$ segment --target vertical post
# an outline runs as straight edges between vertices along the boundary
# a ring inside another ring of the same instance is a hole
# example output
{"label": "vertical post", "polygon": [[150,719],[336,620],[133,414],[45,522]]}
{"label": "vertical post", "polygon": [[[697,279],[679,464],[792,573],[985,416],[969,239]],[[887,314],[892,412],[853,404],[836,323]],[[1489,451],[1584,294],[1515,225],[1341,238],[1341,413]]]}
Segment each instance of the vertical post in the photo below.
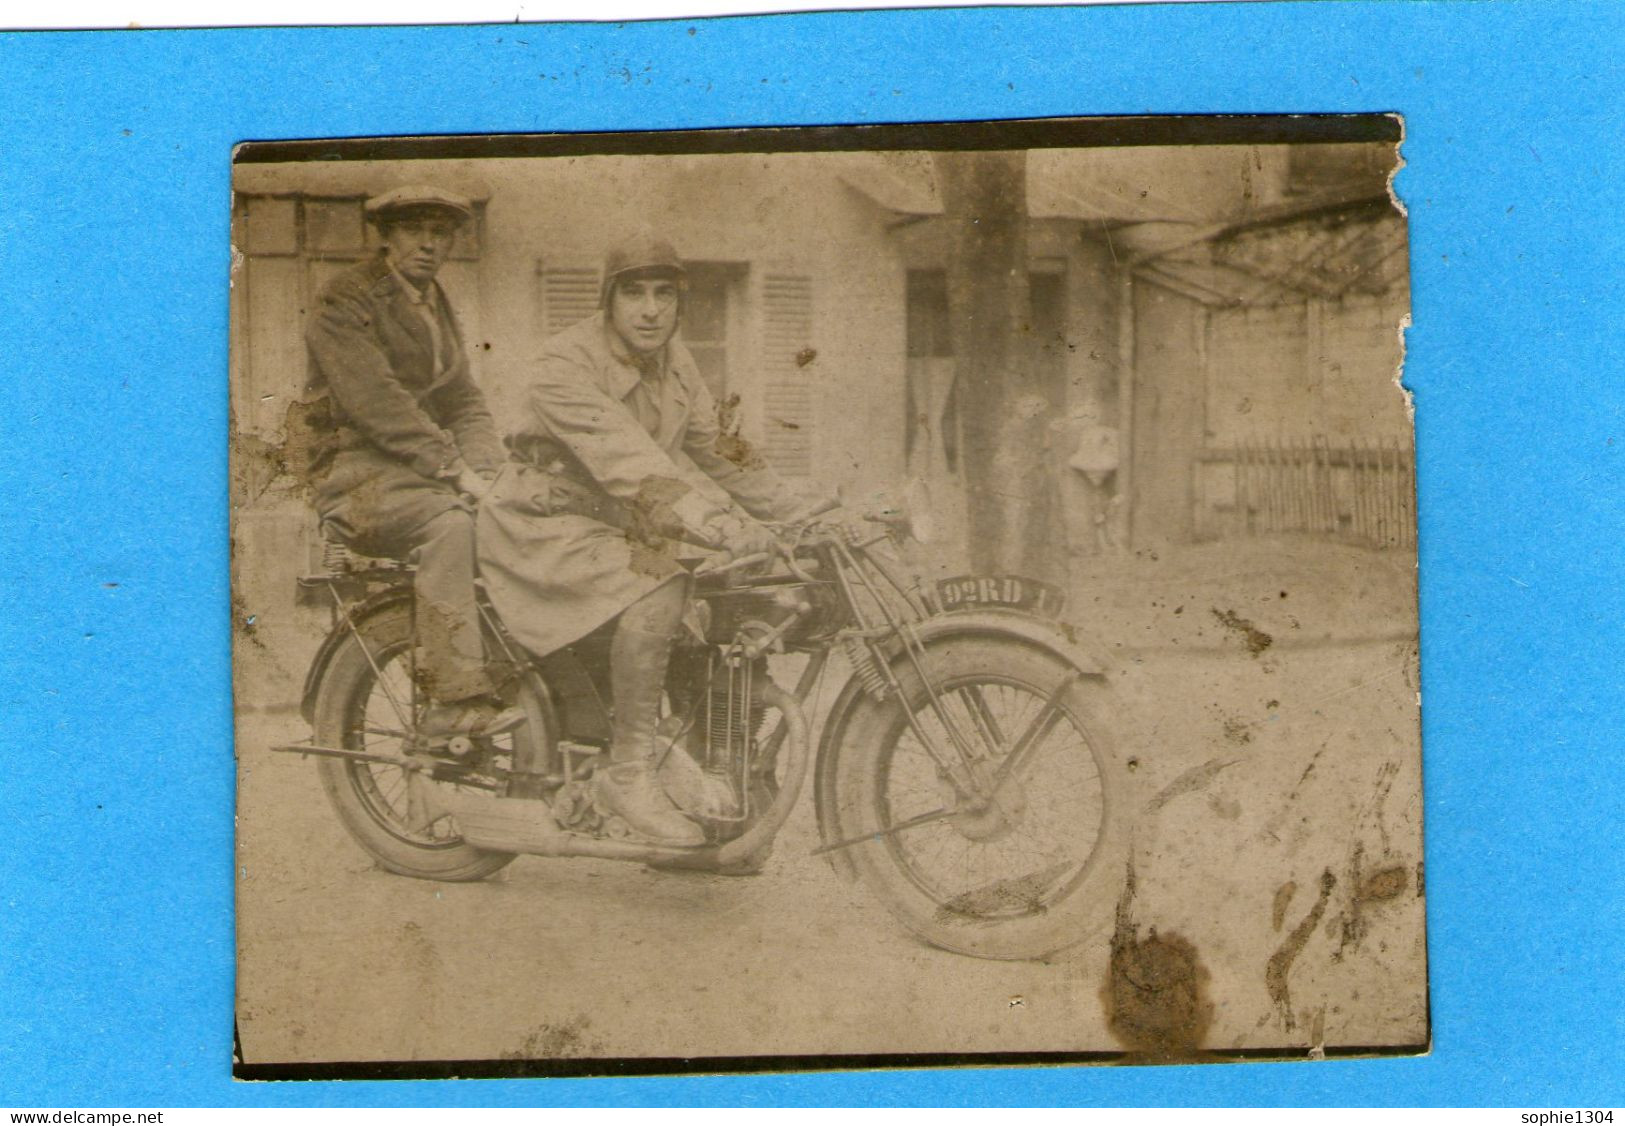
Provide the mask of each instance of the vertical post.
{"label": "vertical post", "polygon": [[1351,479],[1354,504],[1352,533],[1357,540],[1367,538],[1366,519],[1366,488],[1365,443],[1364,439],[1356,439],[1351,447],[1350,456]]}
{"label": "vertical post", "polygon": [[1250,462],[1250,442],[1238,441],[1236,448],[1235,470],[1236,476],[1236,501],[1239,529],[1244,534],[1251,534],[1253,530],[1251,507],[1252,484]]}
{"label": "vertical post", "polygon": [[1114,517],[1119,520],[1116,542],[1125,547],[1129,547],[1134,523],[1133,465],[1136,436],[1135,420],[1136,364],[1134,301],[1134,281],[1132,269],[1124,269],[1118,283],[1118,354],[1119,389],[1118,400],[1118,461],[1117,478],[1119,505]]}
{"label": "vertical post", "polygon": [[1047,579],[1060,578],[1053,525],[1059,485],[1047,471],[1054,388],[1043,387],[1029,356],[1030,312],[1027,248],[1026,153],[1016,152],[937,152],[935,164],[950,240],[946,285],[964,439],[963,453],[968,499],[968,537],[973,566],[983,571],[1024,573]]}
{"label": "vertical post", "polygon": [[1275,528],[1276,491],[1275,490],[1272,452],[1268,439],[1260,439],[1257,451],[1262,490],[1264,494],[1263,519],[1262,524],[1264,532],[1273,532]]}
{"label": "vertical post", "polygon": [[1212,312],[1205,304],[1199,307],[1196,339],[1198,386],[1194,433],[1189,436],[1193,455],[1189,462],[1192,476],[1189,493],[1194,511],[1191,515],[1191,528],[1197,533],[1203,526],[1205,495],[1200,487],[1206,463],[1202,456],[1207,447],[1207,418],[1211,373],[1210,357],[1212,328]]}

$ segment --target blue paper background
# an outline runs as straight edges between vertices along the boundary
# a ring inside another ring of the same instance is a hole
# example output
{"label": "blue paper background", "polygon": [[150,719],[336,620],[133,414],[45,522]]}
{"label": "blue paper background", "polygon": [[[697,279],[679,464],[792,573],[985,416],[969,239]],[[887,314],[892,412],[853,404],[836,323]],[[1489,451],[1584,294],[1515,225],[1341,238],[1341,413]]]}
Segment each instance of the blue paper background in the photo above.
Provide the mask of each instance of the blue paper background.
{"label": "blue paper background", "polygon": [[[1621,1104],[1625,971],[1618,754],[1621,591],[1614,578],[1625,438],[1621,407],[1621,65],[1625,7],[1566,4],[1282,3],[790,16],[612,26],[19,34],[0,37],[0,609],[5,848],[0,857],[0,1100],[13,1106],[658,1103]],[[1407,372],[1418,406],[1428,890],[1435,1050],[1429,1058],[1142,1069],[1077,1068],[602,1080],[240,1084],[229,1079],[233,968],[226,462],[229,155],[238,140],[321,136],[619,129],[1216,111],[1403,112],[1408,132],[1399,187],[1411,213],[1414,309]]]}

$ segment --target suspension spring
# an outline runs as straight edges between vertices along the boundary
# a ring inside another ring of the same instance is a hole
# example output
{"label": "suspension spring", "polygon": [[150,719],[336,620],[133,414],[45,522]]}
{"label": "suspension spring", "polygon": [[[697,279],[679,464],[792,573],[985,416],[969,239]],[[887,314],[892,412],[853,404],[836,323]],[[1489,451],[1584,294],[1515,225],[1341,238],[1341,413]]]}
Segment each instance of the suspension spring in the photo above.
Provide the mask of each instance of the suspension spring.
{"label": "suspension spring", "polygon": [[885,700],[889,692],[889,686],[869,645],[859,638],[849,636],[844,641],[845,652],[854,672],[865,691],[877,701]]}

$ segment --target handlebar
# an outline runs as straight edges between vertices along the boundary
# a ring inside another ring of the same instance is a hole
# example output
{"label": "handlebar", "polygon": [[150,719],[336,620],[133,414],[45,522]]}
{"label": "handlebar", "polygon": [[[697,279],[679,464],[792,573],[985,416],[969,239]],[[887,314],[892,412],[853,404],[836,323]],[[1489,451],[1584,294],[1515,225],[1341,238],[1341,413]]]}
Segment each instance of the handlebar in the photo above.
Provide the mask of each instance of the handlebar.
{"label": "handlebar", "polygon": [[721,563],[713,562],[721,558],[720,554],[711,556],[701,562],[691,573],[697,578],[724,574],[737,570],[771,561],[777,553],[757,552]]}
{"label": "handlebar", "polygon": [[[861,537],[854,531],[828,527],[820,531],[809,519],[802,519],[798,525],[788,521],[772,525],[790,532],[792,537],[789,542],[781,542],[777,550],[770,552],[757,552],[734,559],[724,559],[724,553],[718,552],[701,561],[691,572],[694,578],[716,577],[782,559],[792,576],[812,582],[814,578],[797,563],[797,551],[818,545],[820,541],[840,544],[851,549],[862,549],[892,537],[894,529],[886,525],[871,536]],[[826,512],[836,505],[823,505],[819,511]]]}

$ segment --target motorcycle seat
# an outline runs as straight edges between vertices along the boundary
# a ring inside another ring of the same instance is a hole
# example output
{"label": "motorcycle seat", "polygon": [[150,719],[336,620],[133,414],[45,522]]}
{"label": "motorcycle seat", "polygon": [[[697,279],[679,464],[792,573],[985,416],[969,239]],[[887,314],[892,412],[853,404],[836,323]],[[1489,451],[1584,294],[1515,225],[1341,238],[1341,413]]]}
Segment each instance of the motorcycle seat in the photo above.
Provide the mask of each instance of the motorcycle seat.
{"label": "motorcycle seat", "polygon": [[319,526],[321,569],[333,576],[381,576],[385,574],[406,575],[415,572],[416,567],[406,559],[366,555],[343,542],[327,524],[323,523]]}

